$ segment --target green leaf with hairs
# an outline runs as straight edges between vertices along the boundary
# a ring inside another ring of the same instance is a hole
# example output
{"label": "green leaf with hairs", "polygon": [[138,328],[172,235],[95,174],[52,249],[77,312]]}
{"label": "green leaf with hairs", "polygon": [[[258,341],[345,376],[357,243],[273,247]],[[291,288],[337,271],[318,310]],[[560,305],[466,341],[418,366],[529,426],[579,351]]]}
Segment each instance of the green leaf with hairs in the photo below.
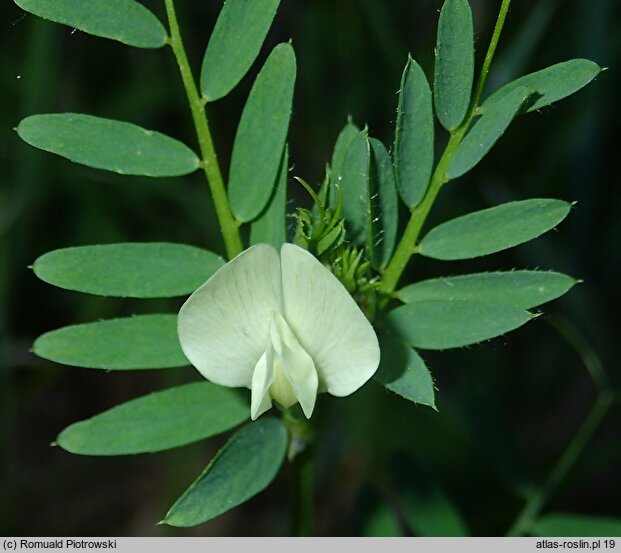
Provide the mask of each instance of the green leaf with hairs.
{"label": "green leaf with hairs", "polygon": [[212,33],[203,59],[200,82],[203,96],[209,102],[217,100],[227,95],[240,82],[258,56],[279,6],[281,0],[226,0],[219,15]]}
{"label": "green leaf with hairs", "polygon": [[190,365],[181,349],[177,335],[177,315],[142,315],[128,318],[121,318],[69,326],[43,334],[34,343],[33,352],[40,357],[59,363],[78,367],[111,370],[154,369],[180,367]]}
{"label": "green leaf with hairs", "polygon": [[89,419],[74,423],[62,431],[57,440],[59,446],[72,453],[86,455],[109,456],[156,452],[189,444],[227,431],[248,419],[251,407],[233,390],[204,381],[188,384],[152,393],[116,406]]}
{"label": "green leaf with hairs", "polygon": [[375,380],[382,384],[385,388],[409,401],[435,408],[435,398],[434,381],[424,361],[416,351],[402,341],[383,332],[379,337],[381,353],[381,360],[379,368],[374,376]]}
{"label": "green leaf with hairs", "polygon": [[602,68],[594,62],[584,59],[575,59],[556,64],[539,71],[521,77],[507,84],[489,96],[482,105],[483,111],[490,109],[518,87],[525,87],[535,92],[533,102],[528,105],[527,111],[530,112],[538,110],[573,94],[587,85],[602,72]]}
{"label": "green leaf with hairs", "polygon": [[157,298],[189,295],[225,264],[223,259],[214,253],[188,245],[167,243],[120,243],[116,244],[73,247],[49,252],[38,258],[33,265],[33,269],[38,278],[50,284],[66,289],[103,296],[146,298]]}
{"label": "green leaf with hairs", "polygon": [[349,241],[359,245],[365,245],[370,227],[370,191],[369,187],[370,165],[370,146],[367,131],[363,130],[352,140],[347,151],[343,165],[341,183],[343,202],[342,214],[347,224],[347,237]]}
{"label": "green leaf with hairs", "polygon": [[129,123],[82,114],[62,113],[33,115],[21,121],[17,128],[18,135],[26,142],[35,147],[64,157],[76,163],[121,174],[161,177],[182,176],[193,172],[199,167],[199,160],[195,153],[179,141],[157,132],[151,131]]}
{"label": "green leaf with hairs", "polygon": [[353,123],[349,121],[338,135],[333,152],[330,167],[330,184],[329,205],[333,208],[336,204],[337,192],[334,185],[341,186],[344,162],[349,146],[356,136],[360,133],[360,129]]}
{"label": "green leaf with hairs", "polygon": [[370,138],[370,177],[369,181],[371,213],[370,230],[368,234],[368,250],[374,267],[380,269],[386,266],[390,260],[394,249],[397,237],[399,204],[393,165],[387,150],[382,142],[374,138]]}
{"label": "green leaf with hairs", "polygon": [[167,32],[156,16],[140,3],[132,0],[14,0],[17,5],[24,10],[45,19],[69,26],[92,35],[115,40],[128,45],[143,48],[158,48],[164,46],[167,40]]}
{"label": "green leaf with hairs", "polygon": [[423,198],[428,186],[432,172],[434,160],[434,123],[431,92],[425,75],[422,68],[409,56],[403,73],[398,103],[394,159],[397,185],[401,198],[409,208],[415,207]]}
{"label": "green leaf with hairs", "polygon": [[453,300],[449,301],[429,300],[404,305],[393,310],[386,317],[385,328],[411,346],[422,349],[441,350],[466,346],[494,338],[516,329],[532,319],[534,315],[525,310],[504,304],[493,304],[464,300]]}
{"label": "green leaf with hairs", "polygon": [[286,430],[279,420],[265,416],[247,425],[233,435],[198,478],[173,505],[164,518],[163,523],[179,527],[189,527],[203,523],[243,503],[263,490],[270,484],[276,475],[284,459],[288,440]]}
{"label": "green leaf with hairs", "polygon": [[272,198],[268,206],[262,215],[251,224],[250,237],[250,241],[251,245],[262,243],[267,243],[279,249],[286,240],[286,213],[287,191],[287,180],[289,172],[289,161],[288,148],[286,147],[282,158],[278,182]]}
{"label": "green leaf with hairs", "polygon": [[229,196],[232,210],[237,219],[243,222],[248,222],[256,218],[267,206],[277,182],[291,115],[293,95],[296,73],[296,63],[294,51],[290,44],[279,44],[273,50],[259,74],[253,86],[243,111],[234,142],[229,179]]}
{"label": "green leaf with hairs", "polygon": [[460,300],[469,300],[490,303],[505,304],[524,309],[532,308],[555,299],[566,293],[577,283],[576,279],[560,273],[548,271],[522,271],[518,271],[481,273],[439,278],[422,281],[403,287],[398,293],[398,298],[405,303],[412,303],[431,300],[441,300],[445,301]]}
{"label": "green leaf with hairs", "polygon": [[533,239],[554,228],[570,213],[571,205],[565,201],[553,199],[531,199],[527,200],[511,202],[465,215],[444,223],[431,230],[423,239],[418,247],[419,254],[441,260],[453,260],[473,258],[490,254],[515,246]]}
{"label": "green leaf with hairs", "polygon": [[474,73],[474,35],[471,9],[468,0],[446,0],[442,8],[439,20],[435,58],[434,99],[436,113],[441,124],[448,130],[456,129],[463,121],[470,105]]}

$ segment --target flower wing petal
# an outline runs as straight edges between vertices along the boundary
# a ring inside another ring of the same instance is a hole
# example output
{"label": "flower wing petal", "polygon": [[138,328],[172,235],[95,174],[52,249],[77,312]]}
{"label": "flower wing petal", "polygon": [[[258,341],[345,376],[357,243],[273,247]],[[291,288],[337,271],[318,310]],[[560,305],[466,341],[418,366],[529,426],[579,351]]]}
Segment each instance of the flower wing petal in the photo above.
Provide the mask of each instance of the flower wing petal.
{"label": "flower wing petal", "polygon": [[305,350],[310,354],[318,372],[320,388],[336,396],[347,396],[363,385],[375,372],[379,364],[380,351],[375,331],[349,293],[333,274],[308,252],[292,244],[284,244],[281,249],[281,261],[285,318]]}
{"label": "flower wing petal", "polygon": [[269,350],[261,356],[256,365],[252,376],[251,395],[251,419],[256,420],[262,414],[272,407],[271,397],[268,391],[274,379],[273,360],[273,352]]}
{"label": "flower wing petal", "polygon": [[259,244],[246,250],[220,269],[187,300],[180,310],[178,320],[178,333],[182,349],[189,360],[206,378],[217,384],[230,387],[251,386],[253,369],[265,351],[271,313],[282,310],[282,287],[279,255],[274,248],[265,244]]}

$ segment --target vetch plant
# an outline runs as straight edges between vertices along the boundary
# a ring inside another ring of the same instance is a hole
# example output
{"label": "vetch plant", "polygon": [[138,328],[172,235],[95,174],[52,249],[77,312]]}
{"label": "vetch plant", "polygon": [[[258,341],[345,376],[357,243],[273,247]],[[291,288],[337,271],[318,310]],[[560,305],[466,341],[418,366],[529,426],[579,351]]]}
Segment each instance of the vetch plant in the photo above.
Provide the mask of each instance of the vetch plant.
{"label": "vetch plant", "polygon": [[[489,340],[515,330],[537,316],[533,309],[568,292],[577,280],[557,272],[520,270],[460,275],[403,283],[401,277],[413,256],[448,261],[487,256],[530,241],[557,227],[571,211],[570,202],[549,198],[523,199],[468,213],[427,230],[426,220],[442,188],[475,168],[518,116],[542,109],[579,91],[602,71],[596,63],[582,59],[568,60],[512,81],[483,99],[483,93],[510,4],[503,0],[491,40],[476,80],[472,16],[468,0],[446,0],[440,12],[432,87],[423,69],[408,55],[399,91],[394,141],[387,145],[350,121],[338,136],[324,182],[316,189],[299,179],[313,203],[287,214],[290,156],[287,144],[296,77],[296,56],[291,42],[277,45],[268,56],[251,89],[240,118],[225,182],[204,106],[229,95],[253,65],[279,7],[279,0],[226,0],[207,44],[198,84],[190,68],[172,0],[164,0],[169,28],[135,0],[14,0],[21,8],[38,16],[138,48],[170,47],[177,63],[196,133],[197,149],[136,124],[77,113],[37,114],[20,121],[16,132],[26,143],[84,165],[121,174],[152,177],[181,176],[202,170],[210,190],[225,248],[221,255],[192,245],[168,243],[128,243],[72,247],[44,254],[32,266],[39,279],[65,289],[104,296],[139,298],[189,297],[180,312],[113,319],[65,327],[37,338],[32,351],[42,358],[72,366],[113,371],[194,366],[204,378],[127,402],[63,430],[56,441],[65,450],[81,455],[124,455],[166,450],[224,433],[243,424],[163,518],[166,525],[191,526],[213,519],[265,489],[276,476],[287,454],[297,470],[305,470],[298,458],[312,454],[312,440],[321,440],[321,430],[312,426],[319,392],[346,397],[364,385],[380,385],[410,402],[435,408],[434,381],[418,351],[457,348]],[[541,498],[529,503],[513,533],[526,534],[544,504]],[[447,145],[436,161],[436,119],[446,132]],[[302,493],[301,517],[308,516],[312,494]],[[598,408],[599,421],[611,401],[607,394]],[[297,530],[310,533],[309,520],[299,520]],[[250,388],[249,397],[232,388]]]}

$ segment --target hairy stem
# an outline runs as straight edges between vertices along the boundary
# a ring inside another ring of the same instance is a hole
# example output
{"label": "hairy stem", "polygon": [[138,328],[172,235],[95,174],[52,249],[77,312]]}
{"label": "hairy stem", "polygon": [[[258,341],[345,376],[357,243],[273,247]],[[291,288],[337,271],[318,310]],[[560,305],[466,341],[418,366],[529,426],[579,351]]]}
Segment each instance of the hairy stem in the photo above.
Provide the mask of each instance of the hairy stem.
{"label": "hairy stem", "polygon": [[173,0],[164,0],[170,29],[170,36],[169,43],[174,53],[180,72],[190,107],[202,157],[201,164],[208,182],[225,245],[228,259],[233,258],[243,250],[238,224],[235,220],[231,211],[222,175],[213,142],[204,105],[197,88],[183,43],[177,19]]}
{"label": "hairy stem", "polygon": [[386,297],[390,296],[396,287],[411,257],[416,251],[416,246],[421,230],[442,187],[448,180],[446,173],[450,162],[455,152],[463,139],[473,120],[487,80],[491,65],[504,25],[511,0],[503,0],[481,71],[475,87],[470,106],[466,118],[458,128],[451,132],[450,139],[440,160],[432,176],[426,193],[421,203],[411,210],[411,216],[405,231],[395,252],[382,277],[381,293]]}

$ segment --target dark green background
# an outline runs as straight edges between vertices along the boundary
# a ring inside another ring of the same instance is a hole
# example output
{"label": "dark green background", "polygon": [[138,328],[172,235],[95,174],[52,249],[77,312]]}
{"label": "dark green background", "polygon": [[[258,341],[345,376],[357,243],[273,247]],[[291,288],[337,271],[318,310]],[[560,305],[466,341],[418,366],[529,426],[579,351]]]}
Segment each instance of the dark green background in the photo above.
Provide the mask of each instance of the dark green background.
{"label": "dark green background", "polygon": [[[610,68],[582,93],[542,112],[520,118],[475,172],[445,188],[431,217],[435,222],[498,203],[531,197],[559,197],[579,204],[559,230],[510,252],[471,262],[446,263],[420,259],[412,265],[410,279],[498,268],[555,268],[586,280],[566,298],[544,308],[546,314],[510,336],[468,349],[424,356],[437,380],[439,413],[409,404],[371,384],[351,398],[319,401],[321,432],[317,480],[316,532],[321,535],[361,534],[380,496],[392,505],[398,496],[434,481],[450,496],[475,535],[504,534],[524,502],[518,494],[541,482],[588,412],[595,393],[578,356],[546,321],[561,314],[586,335],[613,380],[619,384],[621,202],[618,189],[621,22],[617,0],[514,1],[489,85],[494,88],[513,77],[573,57],[587,57]],[[35,358],[28,350],[35,336],[59,326],[132,313],[176,310],[182,301],[102,299],[52,288],[36,279],[28,266],[41,254],[59,247],[120,241],[177,241],[222,249],[202,175],[156,180],[119,176],[78,166],[24,145],[13,130],[21,118],[33,113],[73,111],[126,120],[164,132],[195,146],[191,121],[171,51],[134,49],[36,19],[6,0],[0,7],[0,281],[0,534],[18,535],[286,535],[289,525],[291,473],[285,468],[272,488],[242,507],[196,529],[178,530],[154,525],[203,467],[225,437],[167,453],[127,458],[79,458],[49,445],[63,427],[129,398],[197,377],[191,369],[119,374],[68,368]],[[409,51],[431,76],[439,0],[284,0],[266,46],[293,38],[299,68],[290,141],[293,173],[315,183],[320,180],[333,143],[348,114],[360,125],[368,123],[371,135],[391,142],[400,74]],[[621,412],[618,402],[579,461],[545,510],[621,517]],[[191,59],[197,70],[220,3],[178,0],[178,9]],[[226,169],[238,118],[253,79],[247,78],[229,97],[208,107],[219,152]],[[478,65],[486,47],[500,1],[473,0]],[[163,2],[145,1],[163,20]]]}

